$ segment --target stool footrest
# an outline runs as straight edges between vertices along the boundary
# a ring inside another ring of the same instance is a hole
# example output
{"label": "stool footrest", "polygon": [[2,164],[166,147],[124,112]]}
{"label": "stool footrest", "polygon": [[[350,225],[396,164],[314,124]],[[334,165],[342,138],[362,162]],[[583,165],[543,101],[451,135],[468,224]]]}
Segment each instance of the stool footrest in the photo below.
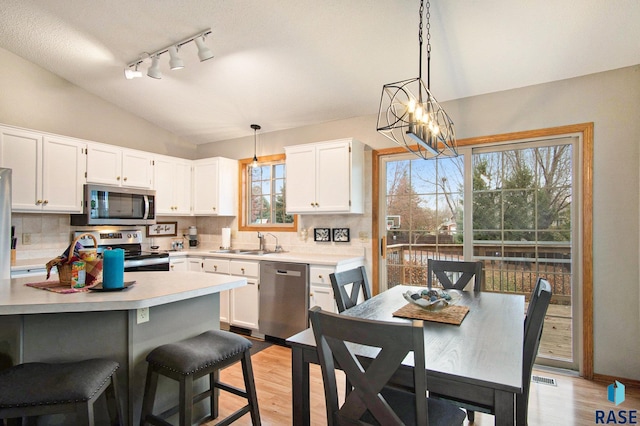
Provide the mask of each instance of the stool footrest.
{"label": "stool footrest", "polygon": [[217,382],[215,386],[217,388],[244,398],[247,398],[248,396],[247,392],[241,389],[224,383],[218,382]]}

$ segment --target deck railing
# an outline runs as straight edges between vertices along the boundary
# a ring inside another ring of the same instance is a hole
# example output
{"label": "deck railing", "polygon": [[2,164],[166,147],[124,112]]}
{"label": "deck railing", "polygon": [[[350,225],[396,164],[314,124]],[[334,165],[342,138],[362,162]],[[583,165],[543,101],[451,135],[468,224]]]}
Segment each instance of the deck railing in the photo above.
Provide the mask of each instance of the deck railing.
{"label": "deck railing", "polygon": [[[572,287],[571,249],[569,244],[550,242],[532,244],[524,242],[501,244],[481,242],[474,245],[474,261],[481,260],[484,264],[483,291],[523,294],[528,297],[532,290],[538,277],[542,277],[548,280],[552,286],[553,302],[560,304],[570,304]],[[427,262],[429,258],[459,261],[463,260],[463,248],[461,244],[438,245],[434,244],[396,244],[387,246],[387,282],[389,287],[401,284],[426,286],[427,280]]]}

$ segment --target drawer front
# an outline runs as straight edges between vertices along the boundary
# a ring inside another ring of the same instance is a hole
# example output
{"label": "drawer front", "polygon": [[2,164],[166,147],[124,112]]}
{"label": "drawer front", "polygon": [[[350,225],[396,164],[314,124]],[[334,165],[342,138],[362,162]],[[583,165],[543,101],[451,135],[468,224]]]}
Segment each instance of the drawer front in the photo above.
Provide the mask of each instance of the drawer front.
{"label": "drawer front", "polygon": [[325,267],[318,267],[310,266],[310,282],[320,284],[331,285],[331,283],[329,275],[335,272],[335,268]]}
{"label": "drawer front", "polygon": [[203,270],[206,272],[224,274],[229,274],[230,270],[230,260],[221,258],[205,258],[203,262],[204,266]]}
{"label": "drawer front", "polygon": [[249,277],[253,277],[257,278],[259,275],[259,262],[238,261],[232,260],[230,262],[230,272],[232,275],[236,275]]}

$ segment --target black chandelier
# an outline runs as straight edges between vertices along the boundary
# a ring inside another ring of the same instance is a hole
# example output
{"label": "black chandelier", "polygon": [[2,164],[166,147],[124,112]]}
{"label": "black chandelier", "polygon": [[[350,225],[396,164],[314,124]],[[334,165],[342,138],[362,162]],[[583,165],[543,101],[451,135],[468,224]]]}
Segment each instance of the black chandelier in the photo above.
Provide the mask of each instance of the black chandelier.
{"label": "black chandelier", "polygon": [[419,157],[426,159],[442,156],[458,156],[457,152],[454,125],[451,119],[430,92],[430,54],[431,50],[430,37],[430,4],[427,0],[426,18],[427,40],[427,85],[422,81],[422,57],[424,0],[420,0],[419,38],[419,70],[418,77],[384,85],[382,92],[377,125],[377,131]]}

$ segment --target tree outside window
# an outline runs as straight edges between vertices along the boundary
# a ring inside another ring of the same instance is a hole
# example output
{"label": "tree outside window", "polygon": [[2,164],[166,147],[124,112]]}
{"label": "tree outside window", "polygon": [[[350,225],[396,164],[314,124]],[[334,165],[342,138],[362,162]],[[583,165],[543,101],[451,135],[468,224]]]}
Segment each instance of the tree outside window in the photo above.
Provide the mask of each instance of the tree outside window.
{"label": "tree outside window", "polygon": [[272,156],[266,161],[262,158],[257,167],[252,167],[250,159],[240,161],[242,174],[241,185],[242,200],[240,208],[241,223],[240,230],[247,230],[266,231],[270,230],[279,231],[290,231],[295,232],[297,228],[297,216],[286,213],[286,168],[283,155]]}

